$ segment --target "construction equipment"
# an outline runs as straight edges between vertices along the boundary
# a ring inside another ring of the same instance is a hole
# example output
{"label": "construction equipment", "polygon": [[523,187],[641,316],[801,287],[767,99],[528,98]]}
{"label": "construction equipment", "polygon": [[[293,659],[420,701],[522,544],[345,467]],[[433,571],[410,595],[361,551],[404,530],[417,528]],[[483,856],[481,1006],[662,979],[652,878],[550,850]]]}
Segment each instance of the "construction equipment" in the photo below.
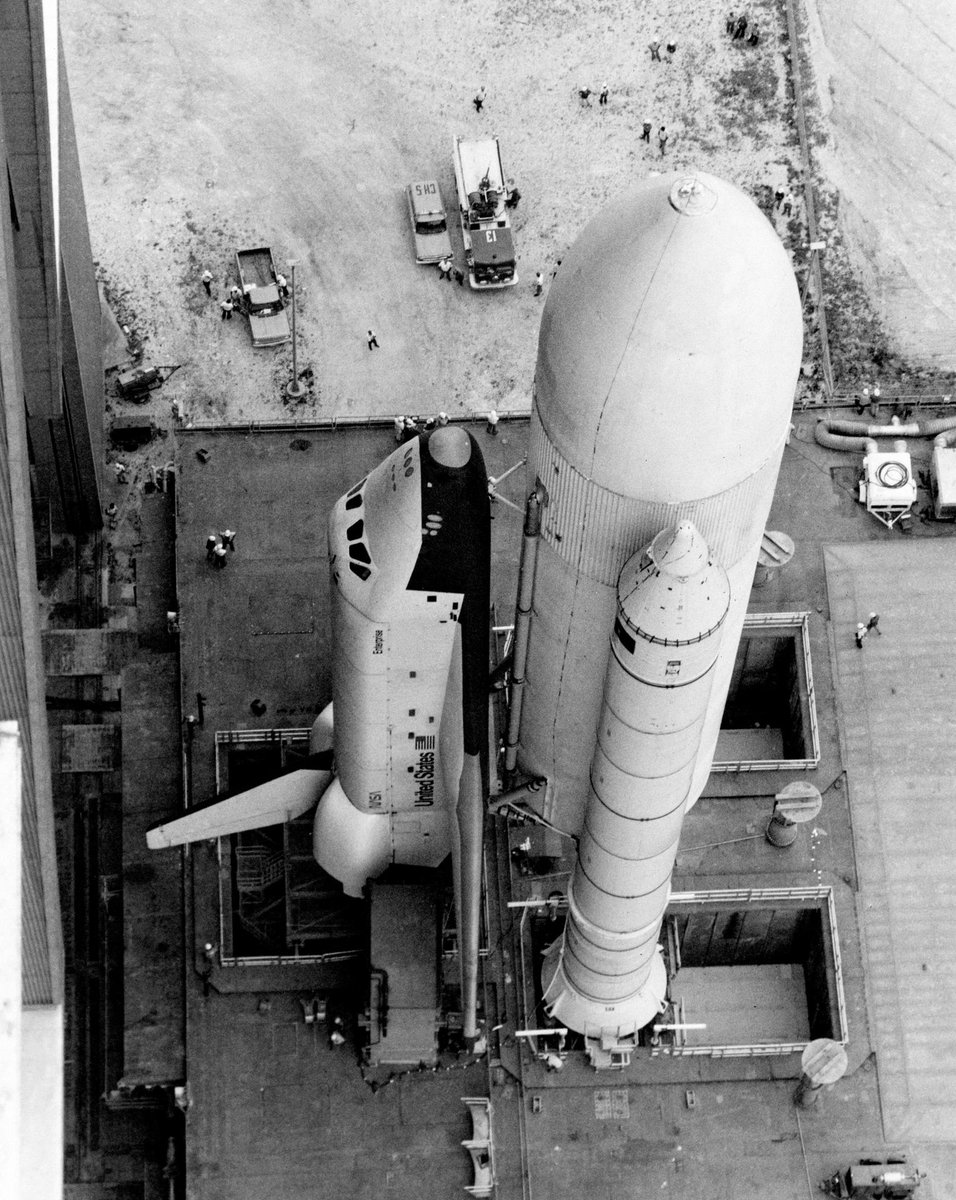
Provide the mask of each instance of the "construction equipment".
{"label": "construction equipment", "polygon": [[162,386],[179,367],[178,364],[170,366],[137,367],[117,375],[117,391],[120,398],[141,402],[148,398],[149,392]]}
{"label": "construction equipment", "polygon": [[906,1155],[862,1158],[819,1183],[823,1192],[843,1200],[905,1200],[915,1194],[925,1174],[907,1164]]}

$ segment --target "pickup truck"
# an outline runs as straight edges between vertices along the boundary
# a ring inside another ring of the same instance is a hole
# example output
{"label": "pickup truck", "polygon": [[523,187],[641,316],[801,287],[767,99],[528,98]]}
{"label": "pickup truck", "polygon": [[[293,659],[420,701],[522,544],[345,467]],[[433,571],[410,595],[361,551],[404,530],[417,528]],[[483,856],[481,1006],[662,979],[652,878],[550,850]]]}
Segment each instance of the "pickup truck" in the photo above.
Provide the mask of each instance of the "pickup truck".
{"label": "pickup truck", "polygon": [[291,336],[288,319],[279,289],[272,251],[268,246],[236,251],[236,259],[239,287],[242,293],[242,308],[249,320],[253,347],[270,347],[282,344],[290,340]]}

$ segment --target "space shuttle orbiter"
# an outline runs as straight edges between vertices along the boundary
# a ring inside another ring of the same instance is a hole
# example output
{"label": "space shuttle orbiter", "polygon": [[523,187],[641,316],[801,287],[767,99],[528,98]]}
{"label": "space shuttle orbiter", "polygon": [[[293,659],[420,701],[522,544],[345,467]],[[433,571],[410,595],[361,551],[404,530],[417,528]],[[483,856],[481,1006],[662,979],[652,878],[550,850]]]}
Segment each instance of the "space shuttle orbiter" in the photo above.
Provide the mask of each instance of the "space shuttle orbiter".
{"label": "space shuttle orbiter", "polygon": [[147,832],[148,846],[156,849],[287,821],[315,805],[314,852],[317,862],[354,896],[391,864],[437,867],[451,852],[453,859],[463,990],[462,1003],[466,1038],[475,1036],[482,831],[488,784],[488,642],[490,522],[487,474],[478,444],[461,426],[443,426],[404,443],[338,501],[329,518],[334,699],[315,722],[309,747],[317,767],[297,771],[244,793],[198,807]]}

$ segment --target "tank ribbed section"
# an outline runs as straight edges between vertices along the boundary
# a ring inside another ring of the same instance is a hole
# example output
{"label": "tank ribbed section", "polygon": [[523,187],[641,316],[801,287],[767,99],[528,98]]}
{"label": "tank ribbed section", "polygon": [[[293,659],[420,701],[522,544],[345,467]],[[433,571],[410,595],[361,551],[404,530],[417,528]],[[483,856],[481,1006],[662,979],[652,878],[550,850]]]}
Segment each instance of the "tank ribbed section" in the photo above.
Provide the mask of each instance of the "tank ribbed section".
{"label": "tank ribbed section", "polygon": [[[549,502],[544,511],[542,535],[571,569],[609,586],[615,586],[623,563],[660,530],[684,520],[693,520],[719,562],[734,564],[762,534],[767,497],[772,495],[782,451],[782,442],[758,470],[730,489],[716,495],[678,500],[675,491],[680,486],[685,496],[693,490],[689,484],[708,448],[688,440],[686,463],[674,468],[675,500],[654,502],[612,492],[590,480],[565,459],[546,433],[536,404],[532,414],[529,454],[529,479],[539,478],[548,490]],[[640,477],[635,476],[635,492],[640,491]]]}

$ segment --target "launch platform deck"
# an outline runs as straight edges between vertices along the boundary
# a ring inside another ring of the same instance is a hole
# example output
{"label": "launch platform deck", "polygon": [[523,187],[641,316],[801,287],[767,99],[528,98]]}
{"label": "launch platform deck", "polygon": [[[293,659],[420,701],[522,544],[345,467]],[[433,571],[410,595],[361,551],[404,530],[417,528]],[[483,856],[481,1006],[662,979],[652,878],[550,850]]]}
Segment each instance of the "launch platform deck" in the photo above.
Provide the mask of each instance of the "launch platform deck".
{"label": "launch platform deck", "polygon": [[[825,558],[833,626],[839,702],[860,879],[860,910],[867,968],[868,1013],[880,1071],[881,1095],[885,1122],[902,1138],[947,1141],[956,1129],[956,1032],[951,1015],[956,986],[956,873],[953,863],[956,829],[956,629],[953,602],[956,591],[956,558],[951,541],[909,541],[874,546],[828,546]],[[875,610],[881,620],[859,650],[852,635],[856,624]]]}
{"label": "launch platform deck", "polygon": [[[850,1073],[811,1110],[794,1109],[795,1059],[641,1058],[625,1071],[596,1076],[580,1055],[569,1055],[561,1072],[549,1073],[515,1038],[513,994],[508,992],[510,915],[502,906],[513,880],[509,846],[489,846],[492,927],[485,971],[502,973],[502,1008],[489,1059],[404,1075],[377,1091],[364,1081],[353,1052],[359,1033],[350,1014],[347,1046],[331,1048],[321,1025],[305,1024],[300,1001],[320,990],[341,1001],[356,981],[335,964],[216,966],[203,987],[203,943],[219,943],[218,864],[213,845],[194,846],[187,860],[186,1024],[191,1101],[187,1138],[190,1200],[347,1196],[351,1200],[445,1200],[469,1183],[468,1117],[459,1097],[487,1094],[493,1099],[498,1200],[661,1195],[677,1200],[804,1200],[808,1187],[860,1152],[903,1143],[930,1173],[924,1200],[943,1200],[954,1163],[948,1147],[931,1141],[947,1116],[943,1101],[956,1093],[952,1056],[941,1051],[930,1069],[926,1022],[937,1018],[936,1036],[947,1036],[928,995],[892,965],[917,955],[920,984],[944,987],[944,927],[918,915],[919,879],[934,881],[936,903],[946,908],[951,857],[940,795],[914,838],[915,812],[891,848],[874,836],[891,828],[888,811],[869,824],[858,802],[877,785],[856,748],[854,728],[871,722],[877,740],[888,737],[886,699],[917,651],[928,662],[952,640],[951,576],[935,561],[952,548],[945,529],[921,527],[908,543],[869,520],[838,485],[820,490],[833,457],[808,444],[799,431],[785,459],[771,523],[793,535],[799,551],[791,565],[751,598],[759,611],[808,610],[821,743],[821,766],[809,775],[824,794],[824,810],[788,851],[775,850],[762,837],[775,795],[791,775],[716,775],[685,825],[674,889],[832,886],[836,901],[847,991]],[[191,431],[180,436],[177,566],[184,716],[199,690],[206,696],[205,722],[187,746],[190,783],[198,800],[214,790],[212,742],[216,729],[306,724],[327,693],[324,519],[332,501],[393,447],[390,429],[281,432]],[[498,504],[494,529],[498,602],[511,614],[520,516]],[[917,560],[928,551],[933,563],[913,567],[920,612],[936,612],[946,628],[921,636],[922,623],[889,596],[905,554]],[[953,724],[948,699],[899,692],[913,749],[920,723],[937,752],[943,734],[929,730],[933,712]],[[498,440],[476,431],[495,476],[522,458],[526,426],[502,423]],[[204,561],[205,534],[227,526],[239,531],[227,569],[217,572]],[[880,608],[885,637],[856,652],[849,632],[861,612]],[[907,943],[879,940],[882,914],[905,914]],[[882,690],[853,686],[852,672],[876,672],[878,654],[893,655],[892,678],[866,674]],[[841,600],[831,577],[831,561],[862,581]],[[879,1075],[870,1054],[863,972],[870,983]],[[831,662],[836,663],[848,757],[842,760]],[[867,963],[857,935],[857,904],[863,900]],[[525,488],[519,472],[505,493],[519,502]],[[848,771],[857,853],[852,841],[844,769]],[[904,1056],[893,1058],[894,1031],[903,1034]],[[923,798],[932,781],[924,774],[912,795]],[[942,1101],[934,1112],[929,1091],[935,1081]],[[268,709],[258,718],[249,707],[256,699]]]}

